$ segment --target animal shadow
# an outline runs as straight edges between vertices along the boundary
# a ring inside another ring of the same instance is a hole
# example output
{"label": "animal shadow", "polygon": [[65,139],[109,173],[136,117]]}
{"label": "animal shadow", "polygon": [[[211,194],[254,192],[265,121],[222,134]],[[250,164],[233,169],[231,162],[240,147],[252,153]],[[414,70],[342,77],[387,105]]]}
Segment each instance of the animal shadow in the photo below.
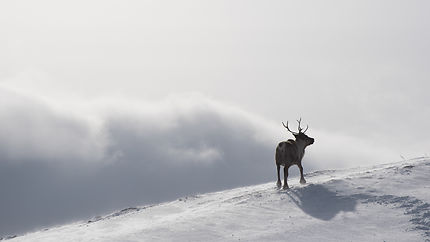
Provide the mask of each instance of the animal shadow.
{"label": "animal shadow", "polygon": [[336,192],[331,191],[324,186],[319,184],[311,184],[305,187],[297,189],[291,189],[287,194],[292,200],[302,211],[311,216],[318,219],[327,221],[330,220],[342,211],[346,212],[351,211],[355,211],[357,203],[357,199],[347,196],[338,195]]}

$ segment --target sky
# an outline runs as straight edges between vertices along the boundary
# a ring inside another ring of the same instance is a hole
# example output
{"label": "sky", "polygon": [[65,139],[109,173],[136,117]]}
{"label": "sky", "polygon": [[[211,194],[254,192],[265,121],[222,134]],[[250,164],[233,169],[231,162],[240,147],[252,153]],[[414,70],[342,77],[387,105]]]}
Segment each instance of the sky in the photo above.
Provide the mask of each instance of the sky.
{"label": "sky", "polygon": [[[90,217],[126,207],[171,200],[186,195],[266,182],[275,181],[274,151],[278,142],[292,137],[280,124],[288,120],[293,124],[300,116],[309,127],[307,134],[316,140],[308,149],[303,162],[305,172],[322,169],[335,169],[376,164],[429,155],[430,78],[430,3],[425,1],[147,1],[0,1],[0,228],[0,236],[24,232]],[[292,167],[293,179],[297,169]]]}

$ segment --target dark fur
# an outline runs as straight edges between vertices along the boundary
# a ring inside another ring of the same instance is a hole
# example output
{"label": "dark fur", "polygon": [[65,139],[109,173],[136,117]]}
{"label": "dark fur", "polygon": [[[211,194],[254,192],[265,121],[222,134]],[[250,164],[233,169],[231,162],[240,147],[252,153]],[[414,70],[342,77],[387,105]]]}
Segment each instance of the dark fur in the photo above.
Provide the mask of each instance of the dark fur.
{"label": "dark fur", "polygon": [[310,145],[314,143],[314,139],[309,137],[303,133],[299,132],[298,134],[294,134],[296,140],[289,139],[289,140],[279,143],[276,149],[275,158],[277,169],[277,178],[278,176],[277,185],[279,187],[281,187],[280,172],[280,166],[284,166],[284,189],[288,188],[287,180],[289,167],[296,164],[299,168],[301,177],[300,182],[302,184],[306,183],[303,173],[303,167],[301,163],[303,157],[305,152],[305,148]]}

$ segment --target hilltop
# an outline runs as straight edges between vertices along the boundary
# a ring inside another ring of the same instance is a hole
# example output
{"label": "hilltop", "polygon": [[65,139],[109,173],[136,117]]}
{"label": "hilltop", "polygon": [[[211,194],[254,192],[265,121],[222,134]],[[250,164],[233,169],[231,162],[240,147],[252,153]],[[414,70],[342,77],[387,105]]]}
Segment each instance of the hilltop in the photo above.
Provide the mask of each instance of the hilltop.
{"label": "hilltop", "polygon": [[299,185],[297,177],[289,178],[290,190],[278,190],[274,182],[211,193],[185,197],[169,202],[147,206],[127,208],[109,215],[96,217],[90,220],[44,230],[8,239],[8,241],[152,241],[303,241],[430,241],[430,158],[418,158],[410,160],[370,167],[339,170],[330,170],[318,171],[306,174],[307,185]]}

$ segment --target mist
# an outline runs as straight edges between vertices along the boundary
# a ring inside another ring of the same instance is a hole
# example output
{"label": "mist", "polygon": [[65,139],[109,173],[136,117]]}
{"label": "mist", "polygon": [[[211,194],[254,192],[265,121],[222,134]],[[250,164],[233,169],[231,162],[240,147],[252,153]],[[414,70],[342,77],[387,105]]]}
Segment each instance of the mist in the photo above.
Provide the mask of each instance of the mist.
{"label": "mist", "polygon": [[[81,110],[78,105],[75,110],[61,109],[49,101],[3,89],[0,112],[1,119],[0,152],[0,188],[2,199],[0,204],[1,224],[1,235],[14,234],[72,221],[86,219],[121,208],[168,201],[183,196],[266,182],[275,181],[274,151],[278,142],[292,137],[281,125],[229,105],[198,95],[171,97],[161,102],[131,103],[126,104],[119,101],[103,101]],[[366,165],[392,158],[392,150],[379,148],[356,138],[335,136],[316,130],[311,127],[307,134],[316,137],[316,144],[308,148],[308,153],[303,162],[306,172],[321,169],[349,167],[358,163]],[[293,179],[297,175],[298,169],[291,168]],[[380,149],[375,153],[372,149]]]}
{"label": "mist", "polygon": [[[371,165],[429,155],[430,83],[430,26],[428,1],[312,1],[308,2],[274,1],[78,1],[22,1],[0,1],[0,168],[0,236],[24,232],[91,217],[127,207],[161,202],[192,194],[275,181],[274,151],[278,142],[294,137],[280,124],[288,120],[293,126],[300,117],[309,128],[307,134],[315,139],[315,143],[307,148],[303,163],[305,172]],[[290,172],[294,181],[298,169],[292,167]]]}

